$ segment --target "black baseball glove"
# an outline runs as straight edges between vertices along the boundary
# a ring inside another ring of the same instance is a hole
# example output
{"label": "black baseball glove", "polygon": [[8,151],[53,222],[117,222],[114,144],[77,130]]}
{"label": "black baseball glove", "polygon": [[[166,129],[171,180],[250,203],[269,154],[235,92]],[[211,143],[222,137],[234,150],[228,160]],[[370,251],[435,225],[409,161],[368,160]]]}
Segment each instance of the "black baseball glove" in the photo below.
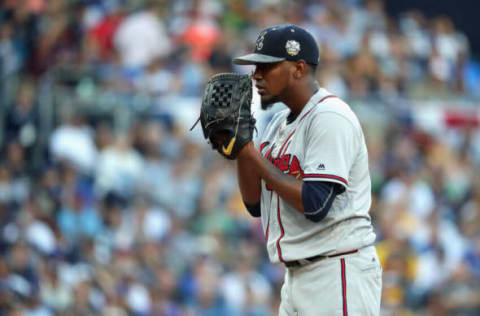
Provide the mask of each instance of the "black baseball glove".
{"label": "black baseball glove", "polygon": [[252,139],[255,128],[255,120],[251,114],[252,84],[250,76],[233,73],[223,73],[213,76],[207,83],[202,101],[200,117],[199,119],[203,130],[204,137],[208,139],[213,149],[217,151],[228,159],[235,159],[242,148]]}

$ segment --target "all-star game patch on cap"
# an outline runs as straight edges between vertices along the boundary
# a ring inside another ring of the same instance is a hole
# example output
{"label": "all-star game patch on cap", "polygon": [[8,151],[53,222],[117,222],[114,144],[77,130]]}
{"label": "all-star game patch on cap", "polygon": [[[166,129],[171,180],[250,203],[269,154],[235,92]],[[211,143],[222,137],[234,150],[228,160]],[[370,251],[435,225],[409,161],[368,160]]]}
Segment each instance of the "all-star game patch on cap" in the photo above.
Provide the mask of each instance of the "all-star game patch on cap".
{"label": "all-star game patch on cap", "polygon": [[256,40],[254,53],[238,57],[233,59],[233,63],[239,65],[250,65],[260,63],[273,63],[286,60],[293,61],[303,60],[309,64],[317,65],[319,60],[319,51],[318,46],[313,36],[306,30],[294,24],[287,24],[271,27],[266,29],[261,32]]}

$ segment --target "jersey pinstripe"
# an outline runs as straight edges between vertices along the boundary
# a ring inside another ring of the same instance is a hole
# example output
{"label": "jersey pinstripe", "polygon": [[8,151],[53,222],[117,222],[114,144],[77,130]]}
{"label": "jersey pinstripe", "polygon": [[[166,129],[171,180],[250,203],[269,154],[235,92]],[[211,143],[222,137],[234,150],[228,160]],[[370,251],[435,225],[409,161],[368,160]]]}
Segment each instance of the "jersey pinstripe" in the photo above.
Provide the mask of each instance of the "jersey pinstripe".
{"label": "jersey pinstripe", "polygon": [[283,172],[306,181],[327,181],[341,184],[346,191],[336,197],[328,214],[322,221],[316,223],[307,219],[281,198],[262,181],[261,211],[262,221],[267,243],[267,249],[270,259],[273,263],[302,259],[321,254],[331,254],[364,247],[373,244],[375,238],[369,214],[371,199],[371,186],[368,165],[368,155],[363,133],[359,122],[356,116],[347,104],[324,89],[320,89],[309,101],[294,121],[287,125],[288,110],[281,111],[274,116],[266,128],[260,146],[261,154]]}

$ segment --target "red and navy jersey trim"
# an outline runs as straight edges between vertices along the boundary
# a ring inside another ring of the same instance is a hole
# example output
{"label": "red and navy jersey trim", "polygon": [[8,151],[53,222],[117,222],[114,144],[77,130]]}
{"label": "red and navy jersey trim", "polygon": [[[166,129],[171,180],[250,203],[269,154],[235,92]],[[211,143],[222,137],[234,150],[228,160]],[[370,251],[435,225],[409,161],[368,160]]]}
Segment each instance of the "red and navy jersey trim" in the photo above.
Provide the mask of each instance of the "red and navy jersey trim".
{"label": "red and navy jersey trim", "polygon": [[339,181],[348,186],[348,181],[345,179],[341,177],[335,175],[325,174],[304,174],[303,177],[303,179],[310,178],[316,178],[316,179],[320,178],[331,179]]}
{"label": "red and navy jersey trim", "polygon": [[281,233],[277,240],[276,245],[278,253],[279,259],[282,262],[284,262],[281,249],[280,244],[281,239],[284,237],[285,233],[283,225],[281,220],[280,211],[280,203],[278,193],[277,196],[277,219],[280,227],[280,231]]}
{"label": "red and navy jersey trim", "polygon": [[[282,145],[282,147],[281,147],[277,156],[277,157],[281,157],[281,154],[282,156],[286,150],[286,147],[285,146],[290,139],[292,137],[296,130],[295,130],[290,133],[290,134],[287,138]],[[281,152],[284,151],[283,153]],[[284,150],[285,147],[285,151]]]}
{"label": "red and navy jersey trim", "polygon": [[[318,101],[316,105],[320,103],[329,98],[336,97],[335,95],[328,95],[324,97]],[[313,110],[313,106],[312,109],[311,109],[308,111],[300,118],[299,122],[300,122]]]}
{"label": "red and navy jersey trim", "polygon": [[262,143],[259,148],[259,151],[262,152],[265,147],[271,143],[267,141],[267,142]]}
{"label": "red and navy jersey trim", "polygon": [[341,272],[342,292],[342,298],[343,312],[343,316],[348,316],[347,299],[347,292],[346,273],[345,260],[343,257],[342,259],[340,259],[341,268]]}

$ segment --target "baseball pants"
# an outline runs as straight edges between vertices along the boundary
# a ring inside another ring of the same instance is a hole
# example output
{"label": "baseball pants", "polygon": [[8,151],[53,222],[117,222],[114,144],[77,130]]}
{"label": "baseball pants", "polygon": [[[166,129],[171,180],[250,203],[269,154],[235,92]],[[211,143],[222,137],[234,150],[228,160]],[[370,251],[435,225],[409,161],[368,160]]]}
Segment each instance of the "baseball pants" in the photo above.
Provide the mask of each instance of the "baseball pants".
{"label": "baseball pants", "polygon": [[284,283],[281,290],[281,302],[279,312],[279,316],[317,316],[322,315],[333,316],[337,315],[346,316],[378,316],[380,312],[381,291],[382,283],[382,269],[374,245],[359,250],[357,253],[331,258],[322,259],[299,267],[287,268]]}

